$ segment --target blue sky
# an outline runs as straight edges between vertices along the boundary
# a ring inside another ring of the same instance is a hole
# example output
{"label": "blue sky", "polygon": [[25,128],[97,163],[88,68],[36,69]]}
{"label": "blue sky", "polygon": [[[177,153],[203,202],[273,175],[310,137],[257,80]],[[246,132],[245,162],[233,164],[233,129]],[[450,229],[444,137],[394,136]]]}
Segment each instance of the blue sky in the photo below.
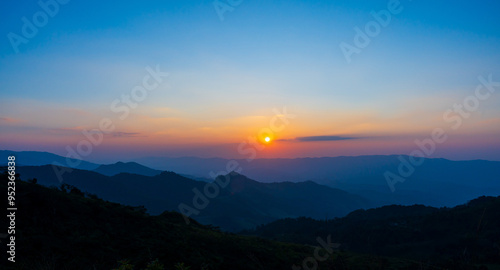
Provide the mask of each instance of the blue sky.
{"label": "blue sky", "polygon": [[[59,11],[25,44],[21,44],[15,52],[8,38],[9,33],[21,34],[23,16],[30,20],[42,9],[36,1],[5,1],[1,9],[0,76],[1,117],[11,120],[0,123],[3,133],[0,141],[7,148],[41,150],[63,153],[65,144],[77,143],[81,135],[78,130],[93,128],[101,117],[113,116],[109,104],[141,82],[146,73],[145,67],[158,65],[169,74],[168,83],[151,92],[126,121],[117,123],[117,131],[143,135],[118,142],[108,140],[110,148],[131,143],[144,150],[141,155],[158,154],[147,149],[161,149],[181,155],[186,148],[195,155],[215,155],[200,149],[210,146],[229,149],[266,124],[274,108],[288,107],[300,117],[276,138],[286,139],[309,136],[377,136],[398,138],[401,143],[389,148],[378,140],[371,140],[362,145],[366,150],[340,142],[326,142],[322,145],[282,146],[270,156],[305,156],[384,153],[403,153],[412,149],[411,142],[443,123],[441,116],[446,109],[473,92],[478,83],[478,76],[491,74],[500,81],[500,3],[496,1],[399,1],[402,8],[360,54],[352,55],[352,62],[347,62],[339,46],[343,42],[353,44],[355,26],[362,29],[373,19],[371,12],[387,9],[389,1],[244,1],[220,20],[212,1],[128,1],[112,2],[74,0],[59,6]],[[436,155],[454,159],[480,158],[500,160],[500,156],[491,153],[491,149],[500,149],[498,134],[500,130],[500,98],[496,95],[483,102],[480,109],[455,136],[457,142],[444,147]],[[35,135],[14,141],[18,134],[28,132]],[[234,156],[233,150],[221,150],[219,155]],[[96,150],[93,159],[103,158],[102,151]],[[73,130],[75,134],[57,133],[62,130]],[[63,144],[53,137],[64,136]],[[454,145],[466,145],[459,152]]]}

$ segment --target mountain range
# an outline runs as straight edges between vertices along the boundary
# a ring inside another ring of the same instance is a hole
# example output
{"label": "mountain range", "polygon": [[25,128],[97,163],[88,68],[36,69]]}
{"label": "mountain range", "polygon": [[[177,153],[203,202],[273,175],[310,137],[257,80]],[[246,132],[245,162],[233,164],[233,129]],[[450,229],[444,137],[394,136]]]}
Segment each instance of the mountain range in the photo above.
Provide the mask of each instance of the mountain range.
{"label": "mountain range", "polygon": [[[178,158],[158,157],[140,158],[130,162],[135,163],[119,163],[101,166],[97,164],[84,161],[79,162],[77,168],[88,170],[96,170],[106,175],[115,175],[122,172],[146,175],[155,175],[161,171],[173,171],[188,178],[208,182],[212,181],[216,175],[227,174],[227,165],[236,162],[242,167],[241,173],[256,181],[268,183],[275,182],[296,182],[311,181],[334,188],[341,189],[368,199],[376,205],[397,204],[407,205],[420,204],[438,207],[445,206],[452,207],[470,199],[484,195],[495,196],[500,194],[500,162],[480,160],[458,161],[425,158],[420,166],[413,166],[413,172],[401,182],[394,184],[394,193],[388,184],[385,176],[387,172],[398,175],[403,163],[409,163],[410,156],[386,156],[329,157],[317,158],[276,159],[234,160],[215,158],[182,157]],[[75,163],[65,163],[66,158],[49,153],[31,152],[0,151],[0,160],[7,160],[7,155],[17,155],[19,164],[28,165],[40,165],[51,164],[55,161],[62,166],[68,166]]]}
{"label": "mountain range", "polygon": [[[414,168],[414,172],[403,182],[396,183],[394,193],[390,189],[384,176],[386,172],[396,173],[406,156],[362,156],[354,157],[279,159],[257,159],[252,161],[236,160],[241,166],[240,174],[229,175],[231,184],[221,190],[199,213],[194,204],[203,202],[203,198],[196,196],[195,189],[203,193],[209,183],[215,180],[206,178],[211,171],[213,175],[228,174],[224,170],[231,160],[222,159],[180,158],[141,158],[140,163],[132,162],[101,165],[84,161],[71,163],[81,167],[63,175],[63,182],[111,201],[132,205],[144,205],[150,213],[157,214],[167,210],[194,212],[192,217],[205,224],[213,224],[229,231],[248,229],[281,218],[305,216],[319,219],[343,216],[353,210],[392,204],[408,205],[421,204],[436,207],[446,206],[451,207],[482,195],[497,196],[500,192],[500,162],[478,160],[466,161],[453,161],[441,159],[424,159],[423,164]],[[39,183],[48,186],[61,186],[54,169],[67,170],[62,167],[42,164],[65,164],[66,159],[51,153],[0,151],[0,158],[7,160],[7,155],[15,155],[19,171],[24,177],[37,178]],[[160,166],[160,161],[165,171],[150,168],[142,164]],[[178,208],[182,204],[187,207]]]}
{"label": "mountain range", "polygon": [[[281,218],[306,216],[318,218],[342,216],[354,210],[371,206],[369,201],[361,197],[341,190],[320,185],[311,181],[296,183],[287,182],[275,183],[261,183],[236,173],[232,173],[220,178],[227,178],[228,186],[220,189],[219,194],[212,199],[206,192],[209,183],[190,179],[172,172],[164,172],[155,176],[148,176],[126,173],[122,173],[112,176],[106,176],[96,172],[76,169],[72,169],[71,173],[65,173],[63,177],[63,183],[110,201],[135,206],[144,205],[151,214],[159,214],[167,210],[174,211],[182,211],[179,206],[183,204],[194,209],[198,200],[208,201],[207,206],[202,209],[196,209],[198,213],[191,217],[204,224],[211,224],[220,227],[225,230],[234,231],[251,228]],[[22,166],[17,168],[17,172],[25,179],[36,179],[38,184],[57,187],[62,184],[58,179],[56,172],[68,169],[51,165],[42,166]],[[205,194],[201,200],[197,194]]]}
{"label": "mountain range", "polygon": [[[218,269],[229,269],[231,265],[244,265],[250,269],[285,269],[307,260],[307,255],[318,251],[310,246],[326,241],[335,244],[336,251],[317,269],[498,269],[500,253],[499,245],[500,197],[486,197],[481,195],[499,195],[499,162],[426,159],[391,190],[382,180],[386,172],[398,173],[405,156],[374,156],[298,159],[276,159],[256,160],[235,172],[220,171],[214,180],[197,173],[218,162],[244,162],[219,159],[177,158],[165,163],[184,173],[154,169],[133,161],[102,165],[78,160],[67,160],[63,157],[48,153],[1,151],[0,155],[16,155],[16,172],[27,182],[18,181],[20,206],[29,209],[18,217],[24,224],[19,231],[33,248],[20,248],[19,252],[26,255],[25,265],[37,265],[40,260],[49,263],[69,266],[76,261],[85,269],[94,262],[118,269],[131,269],[132,265],[149,269],[166,263],[178,269],[186,269],[182,261],[198,267],[214,266]],[[58,242],[47,249],[52,250],[71,245],[77,249],[72,261],[50,257],[49,253],[33,252],[59,234],[67,235],[65,242]],[[147,253],[131,250],[127,240],[134,241],[133,247],[142,246],[155,247]],[[273,259],[265,252],[267,248],[282,251]],[[191,162],[192,171],[181,171],[180,164]],[[263,174],[264,182],[245,175]],[[468,203],[451,207],[443,206],[462,200]],[[202,246],[191,247],[183,241],[194,241]],[[247,257],[241,260],[233,258],[242,254]],[[72,168],[53,164],[72,164]],[[416,201],[424,202],[420,205],[410,205]],[[394,201],[406,205],[390,205]],[[199,255],[183,255],[192,251]],[[104,251],[108,258],[99,257]],[[292,181],[281,181],[289,177]]]}
{"label": "mountain range", "polygon": [[[314,158],[276,159],[256,159],[249,162],[243,159],[234,160],[242,166],[242,173],[253,179],[263,182],[279,182],[283,181],[298,182],[310,180],[317,183],[344,190],[367,198],[382,205],[389,204],[401,204],[405,205],[422,204],[439,207],[444,206],[450,207],[479,196],[484,195],[494,196],[500,194],[500,162],[482,160],[454,161],[443,159],[424,158],[419,166],[411,166],[412,173],[406,177],[402,178],[406,181],[397,183],[393,192],[387,182],[386,173],[391,173],[399,176],[399,170],[405,170],[404,165],[411,164],[409,156],[388,155],[384,156],[328,157]],[[218,158],[211,158],[207,159],[194,157],[175,158],[157,157],[151,157],[136,160],[142,164],[158,169],[166,169],[198,176],[209,176],[211,172],[215,173],[223,171],[230,160]]]}
{"label": "mountain range", "polygon": [[[17,190],[16,205],[23,210],[16,212],[16,265],[4,260],[0,261],[0,269],[147,269],[297,269],[329,269],[352,270],[372,269],[376,270],[399,269],[416,270],[427,269],[494,270],[500,268],[500,215],[500,197],[481,197],[454,208],[436,208],[419,205],[411,206],[385,206],[377,209],[357,210],[342,218],[316,220],[309,218],[281,219],[242,233],[248,235],[225,233],[210,225],[204,226],[192,219],[188,225],[179,213],[166,211],[156,216],[147,215],[144,208],[111,203],[67,185],[56,188],[46,188],[18,175],[16,183]],[[0,226],[8,227],[9,219],[0,219]],[[0,173],[1,178],[6,179],[8,175],[5,166]],[[7,181],[0,181],[0,188],[7,189]],[[0,249],[5,253],[8,246],[3,244]]]}

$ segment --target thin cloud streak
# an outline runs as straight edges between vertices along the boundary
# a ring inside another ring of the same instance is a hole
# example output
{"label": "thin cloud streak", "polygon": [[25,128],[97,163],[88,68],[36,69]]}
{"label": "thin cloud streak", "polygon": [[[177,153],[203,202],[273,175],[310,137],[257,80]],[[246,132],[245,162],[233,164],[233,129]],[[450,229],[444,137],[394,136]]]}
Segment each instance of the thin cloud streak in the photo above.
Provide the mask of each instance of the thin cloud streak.
{"label": "thin cloud streak", "polygon": [[309,136],[297,137],[293,139],[280,139],[276,141],[285,141],[304,142],[308,142],[327,141],[337,141],[350,140],[359,139],[362,137],[352,137],[342,136],[328,135],[325,135],[321,136]]}
{"label": "thin cloud streak", "polygon": [[140,133],[130,132],[113,132],[111,133],[113,137],[147,137],[145,136],[141,136]]}
{"label": "thin cloud streak", "polygon": [[321,141],[335,141],[348,140],[357,139],[359,138],[352,137],[334,136],[330,136],[326,135],[328,136],[314,136],[298,137],[294,139],[300,142],[304,142]]}

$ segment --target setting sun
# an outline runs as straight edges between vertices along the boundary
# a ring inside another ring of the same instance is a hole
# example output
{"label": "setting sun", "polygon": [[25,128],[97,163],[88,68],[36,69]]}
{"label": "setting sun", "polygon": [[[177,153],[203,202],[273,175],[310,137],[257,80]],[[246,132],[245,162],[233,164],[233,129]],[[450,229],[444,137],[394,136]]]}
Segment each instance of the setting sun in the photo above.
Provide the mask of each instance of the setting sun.
{"label": "setting sun", "polygon": [[270,137],[265,137],[265,139],[263,139],[267,142],[270,142],[271,141]]}

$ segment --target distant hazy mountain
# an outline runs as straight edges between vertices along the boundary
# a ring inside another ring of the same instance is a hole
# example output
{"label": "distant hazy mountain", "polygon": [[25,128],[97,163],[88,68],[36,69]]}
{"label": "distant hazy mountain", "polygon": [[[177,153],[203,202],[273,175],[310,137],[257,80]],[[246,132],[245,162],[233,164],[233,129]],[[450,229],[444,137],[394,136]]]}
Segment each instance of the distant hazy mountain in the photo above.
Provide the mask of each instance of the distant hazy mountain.
{"label": "distant hazy mountain", "polygon": [[[401,204],[405,205],[420,204],[435,206],[454,206],[468,200],[484,195],[495,196],[500,194],[500,162],[479,160],[465,161],[454,161],[443,159],[425,159],[422,165],[413,167],[413,173],[402,182],[395,185],[395,192],[391,192],[384,175],[387,171],[397,175],[402,163],[401,158],[408,163],[409,156],[395,156],[324,157],[320,158],[274,159],[236,160],[243,169],[242,173],[253,179],[263,182],[279,182],[286,181],[297,182],[310,180],[328,186],[341,189],[365,197],[382,205],[391,204]],[[160,169],[164,166],[179,173],[187,173],[197,176],[209,177],[211,171],[216,174],[224,169],[230,160],[218,158],[212,158],[206,159],[193,157],[175,158],[152,157],[139,159],[141,163],[154,168]]]}
{"label": "distant hazy mountain", "polygon": [[[484,195],[491,196],[500,195],[500,162],[479,160],[465,161],[453,161],[442,159],[425,159],[422,165],[414,167],[410,176],[405,177],[405,181],[395,185],[395,192],[391,191],[384,176],[387,171],[398,175],[402,163],[401,159],[408,162],[409,156],[360,156],[356,157],[335,157],[284,159],[257,159],[249,161],[242,159],[236,161],[241,166],[243,174],[260,182],[301,182],[310,180],[323,185],[344,190],[350,193],[359,195],[370,200],[378,206],[390,204],[400,204],[404,205],[421,204],[438,207],[443,206],[454,206],[470,199]],[[215,175],[227,173],[226,167],[230,160],[219,158],[212,158],[208,159],[192,157],[175,158],[157,157],[139,159],[135,161],[157,170],[163,170],[174,171],[189,178],[206,182]],[[65,166],[66,158],[48,153],[34,152],[15,152],[19,156],[16,164],[33,165],[51,164],[54,160]],[[99,165],[82,161],[77,168],[95,170]],[[4,161],[10,151],[0,151]],[[121,172],[112,170],[109,174]],[[124,172],[128,169],[125,165]],[[127,171],[137,173],[139,171]]]}
{"label": "distant hazy mountain", "polygon": [[[242,175],[236,174],[228,176],[229,183],[225,188],[221,188],[215,197],[204,196],[209,202],[206,208],[199,210],[199,214],[190,216],[205,224],[212,224],[231,231],[236,231],[247,228],[251,228],[280,218],[305,216],[317,218],[335,217],[342,216],[354,210],[371,206],[368,200],[341,190],[320,185],[310,181],[299,183],[284,182],[280,183],[262,183],[249,179]],[[71,173],[66,173],[63,177],[64,183],[69,184],[107,200],[130,205],[143,205],[153,214],[158,214],[166,210],[172,210],[179,211],[178,205],[182,203],[194,209],[195,189],[204,195],[207,183],[189,179],[172,172],[163,172],[158,175],[151,177],[141,175],[124,173],[112,176],[107,176],[91,171],[74,169]],[[25,180],[37,178],[38,183],[47,186],[60,186],[52,165],[38,166],[17,167],[17,170]]]}
{"label": "distant hazy mountain", "polygon": [[104,175],[111,176],[116,175],[122,173],[127,173],[143,175],[148,176],[154,176],[159,174],[163,171],[155,170],[150,168],[134,162],[126,162],[128,163],[120,162],[115,163],[107,165],[102,165],[93,170]]}
{"label": "distant hazy mountain", "polygon": [[17,165],[33,166],[37,166],[51,164],[55,162],[62,166],[87,170],[92,170],[98,167],[100,165],[93,163],[76,159],[71,159],[54,154],[46,152],[28,151],[20,151],[0,150],[0,164],[6,164],[7,158],[9,156],[15,156]]}

